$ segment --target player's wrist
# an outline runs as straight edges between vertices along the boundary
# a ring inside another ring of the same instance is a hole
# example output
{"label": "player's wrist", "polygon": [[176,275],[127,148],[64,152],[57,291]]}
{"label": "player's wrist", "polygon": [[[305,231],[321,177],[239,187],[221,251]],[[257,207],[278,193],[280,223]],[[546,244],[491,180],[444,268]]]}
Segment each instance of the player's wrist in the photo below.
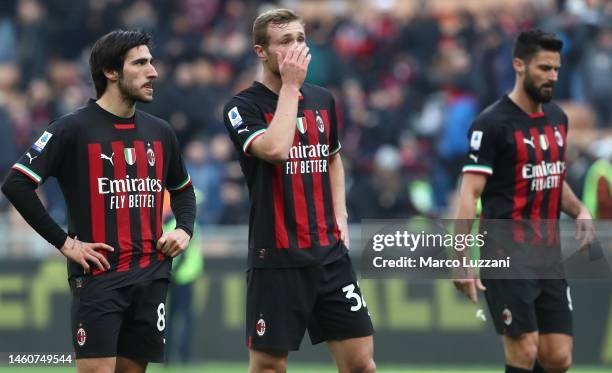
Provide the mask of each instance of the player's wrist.
{"label": "player's wrist", "polygon": [[286,93],[292,95],[296,95],[294,96],[299,97],[300,92],[301,84],[300,84],[296,82],[282,82],[281,89],[280,87],[280,92]]}

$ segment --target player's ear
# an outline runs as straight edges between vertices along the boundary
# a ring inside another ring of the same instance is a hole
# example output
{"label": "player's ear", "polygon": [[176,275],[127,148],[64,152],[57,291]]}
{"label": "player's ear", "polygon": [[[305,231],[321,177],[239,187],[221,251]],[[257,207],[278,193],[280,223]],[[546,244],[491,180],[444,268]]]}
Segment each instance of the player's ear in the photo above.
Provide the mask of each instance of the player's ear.
{"label": "player's ear", "polygon": [[526,66],[525,61],[519,58],[513,58],[512,62],[515,72],[522,76],[525,72]]}
{"label": "player's ear", "polygon": [[116,81],[119,79],[119,75],[118,71],[110,69],[103,69],[103,72],[106,78],[111,81]]}
{"label": "player's ear", "polygon": [[264,47],[258,44],[254,45],[254,50],[257,56],[260,61],[267,61],[268,57],[268,55]]}

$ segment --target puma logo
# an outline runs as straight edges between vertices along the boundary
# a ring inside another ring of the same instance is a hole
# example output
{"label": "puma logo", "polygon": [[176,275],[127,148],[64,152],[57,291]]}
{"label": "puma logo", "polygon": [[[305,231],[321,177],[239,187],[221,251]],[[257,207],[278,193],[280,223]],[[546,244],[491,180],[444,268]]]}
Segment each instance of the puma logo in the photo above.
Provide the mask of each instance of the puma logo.
{"label": "puma logo", "polygon": [[106,154],[101,154],[101,159],[106,160],[108,160],[114,168],[113,156],[114,158],[114,152],[113,152],[110,157],[105,155]]}
{"label": "puma logo", "polygon": [[38,156],[33,156],[28,152],[25,154],[28,156],[29,160],[29,164],[31,164],[34,159],[38,158]]}
{"label": "puma logo", "polygon": [[247,128],[243,129],[238,130],[237,134],[238,133],[239,134],[243,132],[247,132],[250,130]]}
{"label": "puma logo", "polygon": [[531,136],[530,139],[525,139],[524,137],[523,141],[524,143],[529,145],[533,148],[535,149],[534,140],[533,136]]}
{"label": "puma logo", "polygon": [[473,154],[469,154],[469,158],[473,160],[474,160],[475,163],[478,163],[478,156],[477,156]]}

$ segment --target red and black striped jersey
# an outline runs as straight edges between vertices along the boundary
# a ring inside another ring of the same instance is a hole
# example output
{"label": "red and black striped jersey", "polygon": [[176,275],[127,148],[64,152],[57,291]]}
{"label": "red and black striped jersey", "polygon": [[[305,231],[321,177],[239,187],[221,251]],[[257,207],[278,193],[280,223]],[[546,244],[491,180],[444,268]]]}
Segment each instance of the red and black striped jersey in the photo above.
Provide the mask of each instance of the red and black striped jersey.
{"label": "red and black striped jersey", "polygon": [[568,119],[564,112],[554,103],[543,104],[543,112],[529,115],[517,106],[508,96],[504,96],[481,113],[474,121],[468,135],[470,151],[462,172],[482,173],[488,176],[486,185],[481,197],[483,218],[492,219],[537,220],[541,219],[559,219],[560,213],[561,193],[566,172],[565,154]]}
{"label": "red and black striped jersey", "polygon": [[[149,279],[168,277],[172,262],[155,249],[156,243],[162,232],[162,211],[164,190],[179,191],[189,186],[191,180],[184,166],[176,137],[167,122],[139,110],[129,119],[118,117],[101,108],[95,101],[91,100],[86,106],[53,122],[12,169],[27,175],[37,185],[52,175],[57,178],[66,201],[68,212],[69,235],[85,242],[104,242],[116,250],[112,253],[101,251],[112,265],[108,272],[93,271],[93,275],[101,275],[113,284],[124,285]],[[70,277],[83,275],[83,267],[69,260],[68,269]]]}
{"label": "red and black striped jersey", "polygon": [[276,110],[278,96],[258,81],[250,87],[229,100],[224,109],[224,122],[231,139],[239,153],[240,163],[248,186],[251,204],[250,208],[249,243],[248,264],[253,267],[297,267],[331,263],[346,253],[346,248],[341,241],[335,218],[329,171],[329,159],[340,150],[334,99],[325,88],[305,83],[301,89],[294,139],[287,161],[277,164],[270,163],[249,154],[249,147],[256,138],[265,132]]}

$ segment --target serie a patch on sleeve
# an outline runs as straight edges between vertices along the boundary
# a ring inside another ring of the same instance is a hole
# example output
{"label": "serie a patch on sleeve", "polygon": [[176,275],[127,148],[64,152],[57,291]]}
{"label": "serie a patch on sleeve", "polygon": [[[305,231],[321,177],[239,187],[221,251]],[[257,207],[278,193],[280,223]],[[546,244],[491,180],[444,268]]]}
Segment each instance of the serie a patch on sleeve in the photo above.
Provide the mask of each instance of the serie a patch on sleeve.
{"label": "serie a patch on sleeve", "polygon": [[41,136],[32,146],[32,148],[39,152],[41,152],[46,146],[50,140],[53,135],[52,133],[45,131]]}

